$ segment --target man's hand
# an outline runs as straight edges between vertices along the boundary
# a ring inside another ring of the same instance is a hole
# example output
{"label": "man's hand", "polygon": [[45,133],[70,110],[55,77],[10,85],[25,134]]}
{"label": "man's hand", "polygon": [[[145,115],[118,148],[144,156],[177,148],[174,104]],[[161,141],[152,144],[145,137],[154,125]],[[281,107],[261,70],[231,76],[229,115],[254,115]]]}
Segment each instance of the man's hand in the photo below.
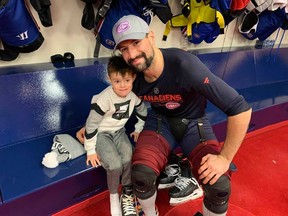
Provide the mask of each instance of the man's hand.
{"label": "man's hand", "polygon": [[201,165],[198,171],[199,175],[200,175],[199,178],[203,180],[203,184],[207,184],[209,182],[210,185],[212,185],[217,181],[219,177],[223,175],[229,168],[231,161],[228,160],[220,154],[219,155],[207,154],[207,155],[203,157],[201,161]]}
{"label": "man's hand", "polygon": [[101,165],[100,160],[100,159],[96,153],[95,154],[87,155],[86,165],[87,163],[87,165],[91,164],[92,167],[97,167]]}

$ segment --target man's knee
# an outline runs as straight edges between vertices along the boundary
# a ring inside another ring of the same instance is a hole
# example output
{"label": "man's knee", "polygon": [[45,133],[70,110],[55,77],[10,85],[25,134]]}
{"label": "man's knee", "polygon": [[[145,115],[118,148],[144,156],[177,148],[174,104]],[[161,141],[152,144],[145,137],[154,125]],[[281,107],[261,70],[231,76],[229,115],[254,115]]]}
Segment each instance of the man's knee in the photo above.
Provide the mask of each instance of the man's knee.
{"label": "man's knee", "polygon": [[155,194],[156,190],[156,182],[157,176],[155,172],[150,168],[144,165],[138,164],[136,164],[132,166],[132,171],[131,176],[133,185],[134,193],[137,197],[141,199],[145,199],[149,198]]}
{"label": "man's knee", "polygon": [[160,173],[164,168],[167,162],[167,158],[169,154],[170,150],[169,144],[168,144],[167,140],[163,137],[158,135],[156,132],[152,131],[142,131],[137,141],[137,143],[132,159],[132,164],[141,164],[154,170],[157,175],[161,174]]}
{"label": "man's knee", "polygon": [[231,185],[230,178],[226,175],[222,175],[217,181],[217,182],[212,185],[207,184],[203,185],[204,191],[205,192],[204,203],[205,207],[211,212],[220,214],[226,212],[228,208],[228,202],[231,192]]}
{"label": "man's knee", "polygon": [[199,175],[198,171],[201,166],[201,164],[202,158],[208,154],[219,154],[220,150],[221,152],[221,147],[218,141],[216,140],[210,140],[206,142],[208,143],[199,143],[193,150],[189,155],[188,158],[190,161],[193,167],[193,173],[196,179],[199,179]]}

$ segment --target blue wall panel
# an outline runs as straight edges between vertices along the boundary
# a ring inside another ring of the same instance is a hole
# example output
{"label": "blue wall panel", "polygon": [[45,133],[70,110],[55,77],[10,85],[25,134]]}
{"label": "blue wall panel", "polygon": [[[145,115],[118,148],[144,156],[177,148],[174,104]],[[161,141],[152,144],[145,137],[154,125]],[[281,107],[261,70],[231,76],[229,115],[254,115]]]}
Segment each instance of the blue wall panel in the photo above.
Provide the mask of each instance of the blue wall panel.
{"label": "blue wall panel", "polygon": [[263,85],[271,83],[280,82],[284,80],[288,80],[288,48],[278,49],[269,50],[271,49],[255,50],[237,51],[226,53],[215,53],[198,55],[199,57],[213,73],[225,80],[227,83],[237,89],[247,88],[258,85]]}
{"label": "blue wall panel", "polygon": [[230,53],[225,72],[225,76],[223,78],[228,84],[237,89],[241,89],[256,85],[257,85],[256,73],[255,66],[254,56],[254,52],[250,51],[235,51],[237,52],[232,52]]}
{"label": "blue wall panel", "polygon": [[280,82],[284,80],[288,80],[288,49],[287,48],[283,49],[274,49],[273,48],[272,53],[270,49],[264,50],[261,52],[259,50],[255,56],[255,65],[257,76],[257,84],[261,85],[263,84]]}
{"label": "blue wall panel", "polygon": [[[17,67],[0,68],[0,75],[0,147],[17,143],[29,139],[60,131],[64,131],[71,128],[79,127],[85,121],[89,108],[91,96],[99,92],[107,85],[106,80],[105,65],[97,61],[77,60],[76,67],[57,69],[53,68],[52,64],[47,64],[25,65]],[[211,71],[223,79],[229,84],[238,90],[273,83],[281,82],[288,79],[288,48],[278,49],[273,49],[257,50],[239,51],[223,53],[215,53],[198,55]],[[270,90],[269,94],[264,94],[268,99],[275,90]],[[223,116],[216,115],[218,119],[223,119]],[[259,90],[257,93],[262,94]]]}
{"label": "blue wall panel", "polygon": [[59,131],[64,131],[71,128],[79,127],[87,117],[90,106],[90,102],[92,95],[99,93],[104,88],[108,85],[106,81],[105,64],[56,70],[48,70],[29,73],[15,73],[8,75],[0,75],[0,143],[0,147],[13,144],[25,140],[30,139]]}
{"label": "blue wall panel", "polygon": [[[202,54],[198,55],[199,59],[216,75],[221,78],[224,78],[228,59],[230,55],[229,53],[212,53],[208,54]],[[193,65],[190,66],[193,67]]]}

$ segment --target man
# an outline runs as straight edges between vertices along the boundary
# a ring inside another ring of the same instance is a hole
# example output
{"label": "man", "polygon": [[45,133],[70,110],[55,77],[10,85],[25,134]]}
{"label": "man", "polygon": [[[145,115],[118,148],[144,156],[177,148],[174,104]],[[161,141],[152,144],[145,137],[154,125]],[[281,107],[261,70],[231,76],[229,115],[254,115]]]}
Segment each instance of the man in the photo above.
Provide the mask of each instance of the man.
{"label": "man", "polygon": [[[134,83],[133,91],[143,100],[151,103],[151,110],[148,115],[144,128],[138,139],[132,161],[132,180],[135,193],[146,215],[155,215],[156,183],[157,176],[162,172],[167,162],[167,157],[176,146],[180,145],[184,154],[193,165],[195,175],[202,183],[205,193],[203,209],[204,215],[225,215],[227,211],[230,192],[230,175],[228,171],[231,162],[242,142],[247,130],[251,115],[251,108],[240,94],[214,75],[201,63],[197,57],[187,52],[177,49],[160,49],[155,46],[155,34],[143,20],[130,14],[121,18],[113,27],[113,36],[116,44],[115,48],[119,50],[125,61],[133,68],[139,72]],[[207,99],[228,115],[227,135],[223,147],[220,148],[205,113],[206,101]],[[204,130],[204,134],[198,133]]]}
{"label": "man", "polygon": [[[135,195],[137,196],[146,216],[155,216],[156,184],[156,179],[166,166],[168,156],[177,146],[181,147],[184,155],[193,167],[193,173],[202,185],[205,192],[203,202],[203,215],[226,215],[228,207],[228,201],[230,194],[230,176],[229,167],[245,136],[251,116],[251,108],[241,95],[219,78],[212,74],[209,70],[197,57],[192,54],[176,48],[166,49],[160,49],[155,46],[155,34],[143,20],[133,15],[129,15],[121,18],[113,27],[113,36],[116,44],[115,49],[119,50],[125,61],[138,72],[133,85],[133,90],[140,99],[150,102],[151,108],[148,113],[144,128],[138,139],[132,160],[132,181]],[[224,145],[220,147],[205,113],[207,98],[227,115],[227,131]],[[183,182],[179,187],[179,194],[184,195],[191,188],[198,189],[193,177],[190,181]]]}

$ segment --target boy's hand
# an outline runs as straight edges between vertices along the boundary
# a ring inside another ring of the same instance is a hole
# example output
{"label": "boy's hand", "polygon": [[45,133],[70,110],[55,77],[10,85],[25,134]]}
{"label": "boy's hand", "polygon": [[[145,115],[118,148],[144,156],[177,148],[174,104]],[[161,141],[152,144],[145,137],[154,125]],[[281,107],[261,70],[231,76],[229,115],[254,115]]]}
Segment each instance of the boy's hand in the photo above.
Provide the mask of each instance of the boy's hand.
{"label": "boy's hand", "polygon": [[135,138],[133,139],[135,143],[136,141],[137,143],[138,138],[140,133],[138,132],[132,132],[130,135],[130,137],[134,138],[133,137]]}
{"label": "boy's hand", "polygon": [[76,134],[76,138],[78,139],[80,143],[84,144],[84,137],[85,131],[85,127],[82,127]]}
{"label": "boy's hand", "polygon": [[95,154],[87,155],[86,165],[87,163],[87,165],[91,164],[92,167],[97,167],[101,165],[100,160],[100,159],[96,153]]}

